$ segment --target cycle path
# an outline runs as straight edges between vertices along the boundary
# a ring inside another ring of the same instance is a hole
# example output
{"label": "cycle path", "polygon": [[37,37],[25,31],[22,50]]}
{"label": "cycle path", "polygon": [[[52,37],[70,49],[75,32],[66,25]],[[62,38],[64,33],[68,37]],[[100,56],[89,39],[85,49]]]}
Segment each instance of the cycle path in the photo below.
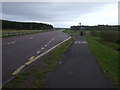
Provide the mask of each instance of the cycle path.
{"label": "cycle path", "polygon": [[99,65],[91,51],[87,41],[86,41],[84,36],[77,36],[77,37],[73,44],[72,44],[64,55],[62,60],[60,61],[55,69],[50,75],[48,78],[47,83],[45,86],[45,88],[113,88],[112,84],[111,83],[106,77],[104,74],[104,72]]}

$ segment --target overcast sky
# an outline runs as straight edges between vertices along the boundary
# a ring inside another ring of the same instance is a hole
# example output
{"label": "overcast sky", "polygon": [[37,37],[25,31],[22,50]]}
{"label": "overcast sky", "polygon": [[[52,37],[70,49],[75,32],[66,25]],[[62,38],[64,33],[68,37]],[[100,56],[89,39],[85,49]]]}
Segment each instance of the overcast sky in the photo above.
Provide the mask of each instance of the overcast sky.
{"label": "overcast sky", "polygon": [[52,2],[35,2],[37,3],[29,2],[3,2],[2,5],[2,19],[10,20],[14,21],[18,21],[35,22],[41,22],[51,24],[55,27],[69,27],[74,25],[78,25],[80,21],[82,24],[83,25],[95,25],[102,24],[117,25],[118,23],[118,3],[116,3],[110,2],[112,3],[104,2],[73,2]]}

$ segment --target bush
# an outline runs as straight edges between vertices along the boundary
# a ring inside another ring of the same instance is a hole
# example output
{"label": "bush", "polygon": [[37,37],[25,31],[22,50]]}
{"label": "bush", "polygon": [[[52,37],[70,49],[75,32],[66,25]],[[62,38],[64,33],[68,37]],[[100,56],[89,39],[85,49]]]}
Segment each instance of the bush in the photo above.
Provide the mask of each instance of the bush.
{"label": "bush", "polygon": [[120,31],[118,31],[118,39],[117,43],[119,43],[120,45]]}
{"label": "bush", "polygon": [[104,40],[107,41],[117,43],[119,41],[118,38],[118,32],[116,31],[103,31],[99,32],[100,37]]}
{"label": "bush", "polygon": [[96,30],[92,30],[90,33],[91,35],[95,37],[96,36],[98,36],[98,32]]}

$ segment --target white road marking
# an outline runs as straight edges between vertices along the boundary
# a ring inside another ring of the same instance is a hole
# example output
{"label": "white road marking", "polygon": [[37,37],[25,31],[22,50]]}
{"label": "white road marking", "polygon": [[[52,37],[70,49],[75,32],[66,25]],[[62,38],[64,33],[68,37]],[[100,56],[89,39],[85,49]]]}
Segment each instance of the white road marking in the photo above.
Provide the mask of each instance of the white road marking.
{"label": "white road marking", "polygon": [[17,42],[13,41],[6,44],[8,44],[8,45],[16,43]]}
{"label": "white road marking", "polygon": [[61,64],[63,62],[61,61],[58,63]]}
{"label": "white road marking", "polygon": [[86,41],[76,41],[73,43],[77,44],[81,44],[79,43],[86,44],[88,43]]}
{"label": "white road marking", "polygon": [[69,38],[68,38],[60,43],[56,45],[50,49],[39,55],[34,58],[33,60],[36,60],[43,56],[57,47],[71,38],[70,36]]}
{"label": "white road marking", "polygon": [[[71,38],[71,37],[68,38],[60,43],[56,45],[50,49],[41,54],[35,57],[33,55],[30,60],[25,63],[25,64],[21,66],[16,70],[12,73],[12,75],[16,75],[17,74],[21,71],[22,71],[25,66],[30,64],[37,60],[38,59],[51,51],[57,47]],[[34,58],[33,59],[33,57],[34,57]]]}
{"label": "white road marking", "polygon": [[43,47],[40,49],[43,50],[45,48]]}
{"label": "white road marking", "polygon": [[47,45],[44,46],[47,47]]}
{"label": "white road marking", "polygon": [[75,43],[81,43],[79,41],[75,41]]}
{"label": "white road marking", "polygon": [[55,38],[52,39],[52,40],[53,41]]}
{"label": "white road marking", "polygon": [[49,43],[53,41],[55,38],[52,38],[49,42]]}
{"label": "white road marking", "polygon": [[41,53],[39,52],[41,51],[37,51],[37,54]]}

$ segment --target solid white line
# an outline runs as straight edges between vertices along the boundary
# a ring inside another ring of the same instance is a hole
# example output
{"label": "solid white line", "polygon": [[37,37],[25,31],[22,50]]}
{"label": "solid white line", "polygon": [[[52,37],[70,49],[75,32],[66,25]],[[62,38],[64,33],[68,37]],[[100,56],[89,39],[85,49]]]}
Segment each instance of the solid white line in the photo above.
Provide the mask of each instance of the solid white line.
{"label": "solid white line", "polygon": [[36,60],[43,56],[57,47],[71,38],[70,36],[69,38],[68,38],[60,43],[56,45],[50,49],[43,53],[39,55],[34,58]]}
{"label": "solid white line", "polygon": [[25,66],[30,64],[37,60],[38,59],[43,56],[57,47],[71,38],[70,36],[69,38],[68,38],[65,40],[56,45],[50,49],[43,53],[33,58],[31,56],[32,59],[28,61],[23,65],[21,66],[16,70],[12,73],[12,75],[16,75],[17,74],[21,71],[22,71]]}

